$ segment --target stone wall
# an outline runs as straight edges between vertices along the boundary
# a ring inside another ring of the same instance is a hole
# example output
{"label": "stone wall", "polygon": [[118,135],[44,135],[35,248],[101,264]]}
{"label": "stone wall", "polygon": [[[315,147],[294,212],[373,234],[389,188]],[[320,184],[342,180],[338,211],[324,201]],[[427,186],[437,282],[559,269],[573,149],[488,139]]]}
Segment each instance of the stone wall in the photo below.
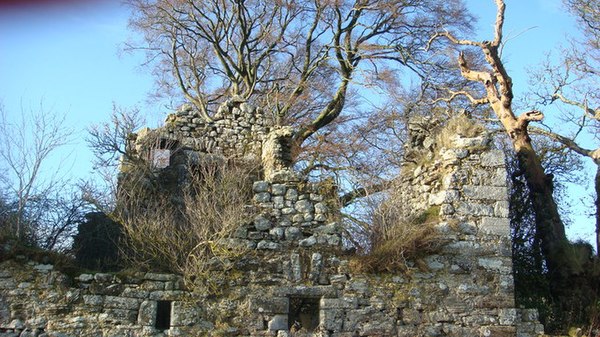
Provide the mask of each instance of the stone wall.
{"label": "stone wall", "polygon": [[203,153],[219,154],[228,157],[236,157],[253,156],[260,159],[262,151],[262,142],[273,126],[272,119],[267,116],[259,109],[254,107],[240,99],[234,98],[221,105],[214,117],[214,121],[206,122],[190,105],[184,105],[176,112],[167,116],[165,124],[160,131],[162,137],[179,141],[181,146],[193,150]]}
{"label": "stone wall", "polygon": [[396,189],[401,198],[398,205],[405,217],[433,208],[439,211],[439,220],[434,226],[448,241],[437,254],[407,264],[407,271],[377,275],[356,273],[352,267],[354,256],[341,245],[342,228],[336,221],[338,212],[328,203],[326,189],[318,184],[308,183],[289,169],[274,170],[269,179],[255,182],[253,204],[256,216],[233,234],[232,241],[251,248],[246,254],[218,273],[211,291],[187,291],[180,276],[149,273],[121,274],[81,274],[72,281],[49,265],[16,260],[3,262],[0,271],[0,336],[274,336],[281,337],[321,336],[338,337],[371,336],[457,336],[532,337],[544,332],[534,310],[515,309],[508,213],[506,170],[502,152],[491,148],[489,135],[466,136],[458,134],[445,144],[432,145],[424,159],[405,166]]}
{"label": "stone wall", "polygon": [[282,251],[300,247],[311,247],[316,245],[340,248],[342,243],[341,228],[337,221],[339,212],[334,211],[330,202],[321,194],[319,184],[309,182],[301,180],[289,170],[287,175],[280,174],[274,182],[268,181],[256,181],[253,185],[255,211],[256,215],[251,223],[238,228],[233,237],[235,243],[252,248]]}

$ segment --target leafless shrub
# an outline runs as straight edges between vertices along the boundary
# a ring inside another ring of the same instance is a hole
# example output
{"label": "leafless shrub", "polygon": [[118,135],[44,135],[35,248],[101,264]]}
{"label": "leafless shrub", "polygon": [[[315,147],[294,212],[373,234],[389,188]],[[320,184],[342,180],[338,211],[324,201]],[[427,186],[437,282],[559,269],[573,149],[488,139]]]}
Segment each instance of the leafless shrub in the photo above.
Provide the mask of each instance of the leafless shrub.
{"label": "leafless shrub", "polygon": [[189,288],[205,287],[210,291],[217,291],[219,287],[216,283],[220,278],[214,274],[225,273],[231,264],[231,260],[245,252],[245,245],[232,245],[230,239],[235,231],[249,216],[245,212],[244,205],[248,204],[251,197],[252,168],[256,165],[223,162],[218,163],[212,162],[188,166],[185,185],[178,196],[174,189],[153,188],[153,177],[130,175],[129,181],[121,183],[129,188],[121,190],[122,199],[126,203],[120,205],[117,213],[123,226],[126,239],[125,254],[132,264],[150,269],[157,269],[182,274]]}

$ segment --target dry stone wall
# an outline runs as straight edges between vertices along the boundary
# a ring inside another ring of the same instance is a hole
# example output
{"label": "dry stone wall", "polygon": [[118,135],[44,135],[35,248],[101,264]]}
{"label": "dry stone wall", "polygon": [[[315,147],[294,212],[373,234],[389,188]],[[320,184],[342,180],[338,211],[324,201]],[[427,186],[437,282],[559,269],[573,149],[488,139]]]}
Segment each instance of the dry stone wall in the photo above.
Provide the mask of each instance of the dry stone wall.
{"label": "dry stone wall", "polygon": [[439,209],[440,221],[434,226],[448,241],[438,253],[408,264],[406,271],[377,275],[356,273],[352,267],[354,256],[341,246],[342,228],[336,221],[336,211],[327,201],[327,195],[319,185],[306,182],[290,169],[276,170],[268,179],[254,182],[253,206],[256,217],[232,234],[232,242],[250,248],[246,254],[215,274],[215,286],[209,291],[188,291],[180,276],[150,273],[118,274],[81,274],[71,281],[52,266],[19,260],[4,261],[0,266],[0,337],[17,336],[261,336],[293,337],[312,336],[344,337],[367,336],[454,336],[533,337],[544,332],[535,311],[515,308],[507,198],[506,169],[502,152],[492,149],[489,136],[484,134],[472,137],[456,136],[446,147],[432,146],[426,160],[406,167],[396,189],[402,196],[399,206],[407,217],[432,208]]}
{"label": "dry stone wall", "polygon": [[182,146],[203,153],[219,154],[228,157],[236,157],[253,156],[260,159],[262,148],[262,142],[273,126],[272,120],[259,109],[252,106],[239,98],[233,98],[220,106],[212,121],[205,121],[190,105],[184,105],[176,112],[167,116],[164,126],[161,131],[162,137],[179,141]]}
{"label": "dry stone wall", "polygon": [[239,227],[231,240],[237,245],[263,250],[282,251],[302,247],[322,246],[339,249],[342,245],[341,225],[336,221],[339,217],[337,212],[333,210],[330,201],[326,199],[320,191],[320,184],[300,180],[294,172],[288,171],[285,175],[280,171],[275,181],[257,181],[253,184],[255,216],[252,222],[244,226]]}

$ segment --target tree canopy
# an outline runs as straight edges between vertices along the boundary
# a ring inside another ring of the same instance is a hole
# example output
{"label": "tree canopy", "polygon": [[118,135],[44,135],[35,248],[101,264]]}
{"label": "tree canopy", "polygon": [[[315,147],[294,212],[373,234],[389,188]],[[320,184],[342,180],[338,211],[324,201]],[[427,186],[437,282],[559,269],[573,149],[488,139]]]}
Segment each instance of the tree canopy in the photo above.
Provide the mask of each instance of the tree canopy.
{"label": "tree canopy", "polygon": [[442,26],[458,33],[469,29],[471,20],[462,1],[432,1],[317,0],[309,1],[272,0],[233,1],[217,0],[202,1],[179,0],[131,0],[136,14],[131,21],[132,26],[144,35],[143,43],[131,47],[144,49],[159,79],[159,88],[175,89],[191,102],[206,120],[214,118],[217,105],[228,98],[239,96],[268,111],[283,125],[293,125],[298,128],[295,137],[299,144],[319,130],[334,121],[344,110],[351,85],[377,83],[373,80],[397,76],[401,67],[409,68],[424,76],[440,65],[431,63],[431,56],[424,53],[423,46],[433,31]]}

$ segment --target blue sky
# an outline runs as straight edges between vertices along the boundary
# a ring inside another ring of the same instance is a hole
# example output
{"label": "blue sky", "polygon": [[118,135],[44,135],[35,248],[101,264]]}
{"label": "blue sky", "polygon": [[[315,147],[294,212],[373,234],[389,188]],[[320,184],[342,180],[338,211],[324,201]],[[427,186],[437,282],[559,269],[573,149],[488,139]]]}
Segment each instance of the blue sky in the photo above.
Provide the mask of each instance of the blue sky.
{"label": "blue sky", "polygon": [[[128,9],[115,0],[99,0],[94,2],[74,1],[52,6],[34,6],[18,9],[0,7],[0,99],[9,115],[17,116],[22,108],[37,107],[42,100],[47,109],[67,114],[67,124],[80,131],[75,134],[73,161],[73,174],[85,178],[91,171],[91,155],[85,144],[86,128],[92,124],[107,121],[112,110],[113,103],[125,107],[137,106],[153,121],[159,120],[168,111],[160,105],[147,103],[148,93],[152,90],[153,78],[140,65],[144,56],[120,53],[121,45],[133,34],[127,29]],[[574,20],[562,9],[560,0],[506,0],[507,5],[505,37],[510,38],[504,52],[504,58],[509,71],[513,78],[517,96],[527,88],[526,71],[545,57],[546,52],[556,49],[568,34],[575,35]],[[472,10],[480,18],[477,39],[491,39],[493,35],[492,27],[495,16],[495,6],[493,0],[466,0]],[[578,222],[570,231],[572,237],[593,237],[593,224],[578,218]],[[576,194],[585,192],[577,189]]]}

